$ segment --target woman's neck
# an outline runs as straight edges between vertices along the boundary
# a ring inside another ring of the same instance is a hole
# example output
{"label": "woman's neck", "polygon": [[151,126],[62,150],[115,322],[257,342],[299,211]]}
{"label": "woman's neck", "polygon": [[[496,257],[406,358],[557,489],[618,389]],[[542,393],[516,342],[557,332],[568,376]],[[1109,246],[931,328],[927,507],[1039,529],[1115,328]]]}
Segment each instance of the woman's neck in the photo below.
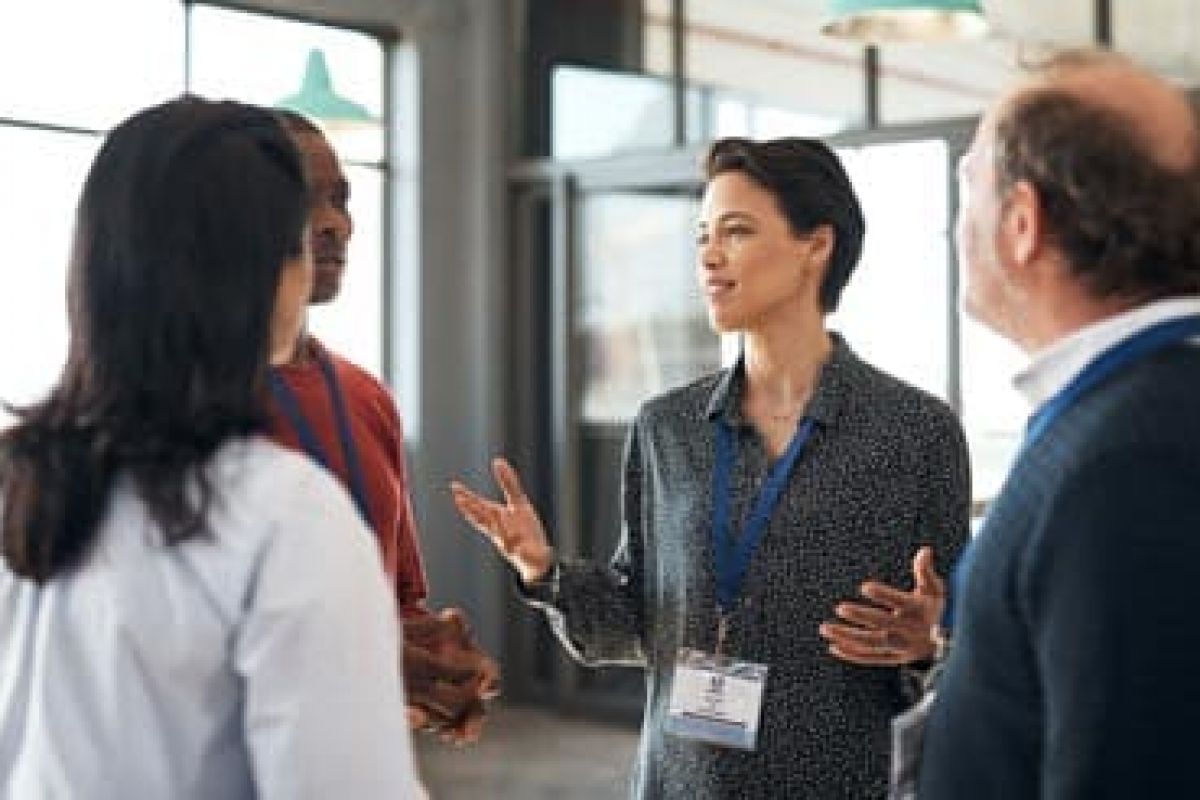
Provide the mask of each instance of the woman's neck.
{"label": "woman's neck", "polygon": [[307,336],[304,316],[300,315],[299,320],[285,320],[275,325],[272,334],[271,361],[272,366],[278,366],[302,362],[306,351]]}
{"label": "woman's neck", "polygon": [[786,326],[765,326],[761,329],[746,332],[744,340],[744,359],[746,374],[745,409],[753,416],[765,415],[779,419],[782,415],[798,416],[810,398],[822,366],[830,355],[833,346],[821,314],[812,314],[799,326],[793,320]]}

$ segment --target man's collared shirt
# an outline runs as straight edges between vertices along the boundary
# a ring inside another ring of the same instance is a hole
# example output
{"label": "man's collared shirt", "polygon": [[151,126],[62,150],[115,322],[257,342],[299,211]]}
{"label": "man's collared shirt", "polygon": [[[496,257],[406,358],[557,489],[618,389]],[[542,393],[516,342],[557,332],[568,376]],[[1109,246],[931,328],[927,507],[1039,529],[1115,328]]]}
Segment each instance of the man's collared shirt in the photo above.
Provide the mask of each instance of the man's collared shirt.
{"label": "man's collared shirt", "polygon": [[1067,385],[1093,360],[1107,349],[1145,329],[1164,321],[1200,313],[1200,297],[1165,299],[1149,303],[1091,324],[1055,342],[1033,356],[1029,364],[1014,377],[1014,385],[1034,409],[1038,408]]}

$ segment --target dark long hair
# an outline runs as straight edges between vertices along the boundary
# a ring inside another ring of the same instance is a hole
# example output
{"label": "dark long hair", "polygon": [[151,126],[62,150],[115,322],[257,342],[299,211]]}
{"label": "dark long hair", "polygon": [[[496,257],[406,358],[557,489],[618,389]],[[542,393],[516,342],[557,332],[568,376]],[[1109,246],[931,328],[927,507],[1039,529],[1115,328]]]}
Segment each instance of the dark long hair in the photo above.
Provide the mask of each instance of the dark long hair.
{"label": "dark long hair", "polygon": [[860,203],[848,175],[835,152],[820,140],[793,137],[759,141],[730,136],[713,142],[707,154],[704,166],[706,178],[710,180],[724,172],[739,171],[772,194],[795,235],[809,233],[822,224],[829,224],[834,232],[834,245],[819,292],[822,311],[831,312],[837,309],[842,292],[858,262],[865,233],[865,221]]}
{"label": "dark long hair", "polygon": [[70,341],[67,361],[59,380],[42,402],[16,411],[19,423],[0,437],[0,519],[5,560],[15,573],[43,582],[84,560],[104,513],[115,476],[127,474],[169,544],[202,534],[212,491],[204,467],[222,442],[261,429],[262,385],[269,361],[270,329],[277,287],[285,261],[302,253],[306,206],[302,165],[293,144],[270,112],[247,105],[187,97],[141,111],[111,131],[90,168],[78,206],[67,290]]}

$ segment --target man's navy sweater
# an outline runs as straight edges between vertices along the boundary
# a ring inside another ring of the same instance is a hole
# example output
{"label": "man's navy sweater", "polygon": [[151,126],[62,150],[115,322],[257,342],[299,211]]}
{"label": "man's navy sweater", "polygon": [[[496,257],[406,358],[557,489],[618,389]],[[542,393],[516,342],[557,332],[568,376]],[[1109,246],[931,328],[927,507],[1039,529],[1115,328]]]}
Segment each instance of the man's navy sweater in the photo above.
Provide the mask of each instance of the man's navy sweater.
{"label": "man's navy sweater", "polygon": [[1200,757],[1200,349],[1178,344],[1129,366],[1081,397],[1020,457],[981,531],[962,585],[952,653],[941,683],[924,748],[920,800],[1167,798],[1200,797],[1200,778],[1192,760]]}

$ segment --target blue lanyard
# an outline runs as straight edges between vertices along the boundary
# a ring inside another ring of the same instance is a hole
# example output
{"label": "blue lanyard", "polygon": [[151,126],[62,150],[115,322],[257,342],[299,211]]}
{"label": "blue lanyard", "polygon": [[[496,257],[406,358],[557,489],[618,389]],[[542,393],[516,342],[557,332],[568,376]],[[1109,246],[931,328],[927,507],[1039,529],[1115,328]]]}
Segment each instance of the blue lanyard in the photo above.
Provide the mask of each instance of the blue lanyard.
{"label": "blue lanyard", "polygon": [[[1163,321],[1149,327],[1110,347],[1095,358],[1067,385],[1043,404],[1029,419],[1024,439],[1015,460],[1040,440],[1056,421],[1085,394],[1123,368],[1164,348],[1200,334],[1200,315],[1191,315]],[[948,630],[952,628],[954,620],[954,597],[960,593],[959,585],[973,556],[976,542],[974,538],[968,545],[954,570],[951,585],[952,591],[947,603],[941,625]]]}
{"label": "blue lanyard", "polygon": [[[368,528],[372,528],[366,497],[365,482],[355,440],[351,429],[343,395],[332,364],[326,353],[318,351],[316,357],[327,390],[331,398],[340,443],[349,478],[349,489],[358,512]],[[314,460],[335,476],[328,456],[317,438],[314,430],[302,411],[298,397],[276,369],[272,368],[269,373],[272,394],[295,431],[305,452]]]}
{"label": "blue lanyard", "polygon": [[730,613],[742,589],[749,564],[765,531],[768,522],[786,486],[793,468],[814,432],[815,421],[807,416],[802,421],[785,452],[770,469],[766,482],[754,502],[752,512],[739,539],[735,542],[732,535],[730,484],[735,459],[733,430],[726,422],[718,420],[715,445],[715,464],[713,476],[713,533],[714,557],[717,579],[717,600],[723,614]]}

